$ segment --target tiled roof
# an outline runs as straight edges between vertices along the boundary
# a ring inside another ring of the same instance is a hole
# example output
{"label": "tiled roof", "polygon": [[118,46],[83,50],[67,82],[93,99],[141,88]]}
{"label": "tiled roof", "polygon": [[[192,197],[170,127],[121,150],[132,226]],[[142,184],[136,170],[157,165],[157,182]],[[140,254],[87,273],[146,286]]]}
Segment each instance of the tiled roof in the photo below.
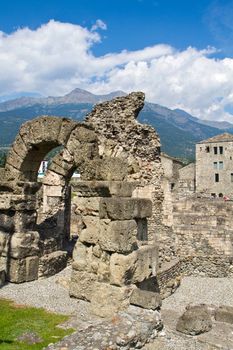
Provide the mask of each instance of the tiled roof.
{"label": "tiled roof", "polygon": [[198,142],[198,144],[203,143],[209,143],[226,142],[233,142],[233,135],[228,133],[222,133],[224,134],[217,135],[208,139]]}

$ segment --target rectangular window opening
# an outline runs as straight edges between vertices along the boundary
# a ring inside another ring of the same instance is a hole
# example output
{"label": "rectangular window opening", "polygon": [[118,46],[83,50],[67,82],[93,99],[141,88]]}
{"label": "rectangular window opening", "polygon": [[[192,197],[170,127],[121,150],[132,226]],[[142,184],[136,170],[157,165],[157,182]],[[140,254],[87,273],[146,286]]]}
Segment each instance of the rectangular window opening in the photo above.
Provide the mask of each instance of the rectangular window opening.
{"label": "rectangular window opening", "polygon": [[231,182],[233,182],[233,173],[231,173]]}
{"label": "rectangular window opening", "polygon": [[219,174],[217,172],[215,175],[215,182],[219,182]]}
{"label": "rectangular window opening", "polygon": [[214,169],[218,169],[218,164],[219,163],[215,162],[213,164]]}
{"label": "rectangular window opening", "polygon": [[218,148],[216,147],[214,147],[214,154],[218,154]]}
{"label": "rectangular window opening", "polygon": [[219,169],[223,169],[223,161],[220,161],[219,164]]}
{"label": "rectangular window opening", "polygon": [[219,153],[222,154],[223,154],[223,146],[220,146],[219,149]]}

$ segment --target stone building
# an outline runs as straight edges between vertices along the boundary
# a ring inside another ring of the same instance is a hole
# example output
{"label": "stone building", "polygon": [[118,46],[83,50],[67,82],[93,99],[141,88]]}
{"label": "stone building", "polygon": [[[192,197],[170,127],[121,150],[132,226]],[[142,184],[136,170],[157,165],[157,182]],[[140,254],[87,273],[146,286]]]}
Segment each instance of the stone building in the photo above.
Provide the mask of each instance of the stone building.
{"label": "stone building", "polygon": [[196,192],[203,192],[214,197],[221,197],[225,195],[232,197],[233,195],[233,135],[228,133],[224,133],[200,142],[196,146]]}

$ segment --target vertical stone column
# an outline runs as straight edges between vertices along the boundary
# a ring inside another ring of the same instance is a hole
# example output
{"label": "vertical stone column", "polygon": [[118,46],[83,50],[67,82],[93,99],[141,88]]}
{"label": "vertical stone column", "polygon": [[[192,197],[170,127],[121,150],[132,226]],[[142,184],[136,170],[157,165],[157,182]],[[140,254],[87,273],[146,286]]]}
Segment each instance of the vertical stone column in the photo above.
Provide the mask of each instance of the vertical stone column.
{"label": "vertical stone column", "polygon": [[[147,229],[147,219],[152,213],[152,202],[146,199],[131,198],[133,187],[132,183],[116,181],[79,182],[74,189],[77,196],[75,202],[83,223],[83,227],[81,231],[73,253],[72,275],[70,289],[70,295],[91,302],[93,312],[103,317],[112,315],[113,313],[126,308],[130,303],[148,308],[157,309],[160,304],[160,298],[156,291],[157,247],[153,244],[148,244]],[[152,293],[153,297],[148,298],[148,294]]]}
{"label": "vertical stone column", "polygon": [[33,280],[38,278],[39,246],[39,235],[37,231],[35,231],[36,217],[36,197],[32,194],[15,194],[7,193],[1,195],[0,214],[0,236],[1,264],[3,267],[6,275],[6,279],[12,282],[19,283]]}
{"label": "vertical stone column", "polygon": [[[37,225],[40,236],[40,248],[39,271],[39,277],[44,276],[50,276],[62,270],[66,265],[68,256],[65,247],[69,239],[69,232],[70,224],[69,219],[70,215],[69,211],[70,209],[70,192],[69,187],[58,184],[43,183],[42,188],[42,193],[39,194],[42,198],[42,204],[38,211]],[[45,179],[49,181],[49,177]]]}

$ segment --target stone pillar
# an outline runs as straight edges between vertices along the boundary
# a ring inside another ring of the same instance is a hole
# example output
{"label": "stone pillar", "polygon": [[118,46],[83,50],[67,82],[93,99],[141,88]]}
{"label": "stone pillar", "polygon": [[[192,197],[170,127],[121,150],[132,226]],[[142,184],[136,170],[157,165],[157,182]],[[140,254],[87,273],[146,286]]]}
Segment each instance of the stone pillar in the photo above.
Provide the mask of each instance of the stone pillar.
{"label": "stone pillar", "polygon": [[76,195],[74,200],[77,207],[76,211],[80,215],[83,225],[73,253],[72,275],[70,289],[70,295],[91,302],[93,312],[103,317],[109,316],[118,311],[126,308],[130,303],[147,308],[154,309],[159,308],[160,300],[156,283],[156,276],[158,251],[156,245],[148,243],[147,230],[147,217],[151,216],[152,210],[152,204],[149,199],[131,198],[134,184],[129,182],[111,181],[90,181],[84,182],[80,181],[72,188]]}
{"label": "stone pillar", "polygon": [[5,271],[6,279],[12,282],[19,283],[33,280],[38,278],[39,246],[39,235],[37,231],[35,231],[36,217],[36,198],[34,194],[15,194],[7,193],[5,194],[1,194],[0,209],[0,243],[1,269]]}
{"label": "stone pillar", "polygon": [[70,224],[69,220],[70,214],[69,212],[70,208],[70,194],[69,187],[63,186],[59,184],[50,184],[44,183],[42,186],[42,193],[40,193],[42,204],[38,211],[37,225],[40,236],[40,248],[39,271],[39,277],[44,276],[50,276],[62,270],[67,265],[67,251],[64,249],[69,239],[69,232]]}

